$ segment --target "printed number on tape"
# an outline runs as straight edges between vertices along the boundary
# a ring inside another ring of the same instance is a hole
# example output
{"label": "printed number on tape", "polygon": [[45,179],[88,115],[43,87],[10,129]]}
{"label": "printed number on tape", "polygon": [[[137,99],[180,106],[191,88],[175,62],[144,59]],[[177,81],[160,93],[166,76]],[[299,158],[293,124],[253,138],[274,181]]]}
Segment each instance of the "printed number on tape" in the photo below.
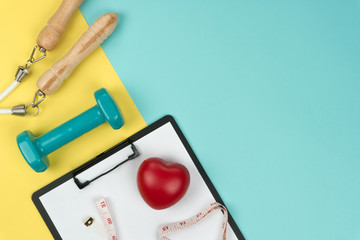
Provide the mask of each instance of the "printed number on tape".
{"label": "printed number on tape", "polygon": [[183,229],[188,228],[198,223],[208,216],[209,215],[216,210],[222,210],[224,215],[219,240],[226,240],[227,227],[228,217],[228,212],[225,206],[222,205],[216,202],[214,202],[200,212],[194,216],[188,219],[175,223],[162,226],[159,230],[159,240],[171,240],[165,236],[168,235],[168,234],[183,230]]}

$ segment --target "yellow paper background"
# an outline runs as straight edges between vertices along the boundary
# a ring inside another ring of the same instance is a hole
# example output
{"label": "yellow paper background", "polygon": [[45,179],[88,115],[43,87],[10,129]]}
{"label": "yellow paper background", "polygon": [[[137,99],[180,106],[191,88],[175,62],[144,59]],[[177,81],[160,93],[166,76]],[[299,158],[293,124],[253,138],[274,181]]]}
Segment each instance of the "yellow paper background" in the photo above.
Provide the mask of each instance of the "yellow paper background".
{"label": "yellow paper background", "polygon": [[[66,173],[70,171],[144,127],[145,123],[122,83],[119,79],[102,49],[98,48],[77,68],[58,91],[52,95],[47,96],[45,102],[41,104],[41,113],[35,118],[0,115],[0,204],[1,208],[0,219],[0,239],[53,239],[31,199],[32,193],[42,187]],[[108,124],[104,124],[53,153],[49,155],[50,165],[49,169],[43,173],[36,173],[28,166],[18,149],[16,142],[16,135],[25,130],[30,130],[37,136],[41,135],[95,105],[94,91],[102,87],[106,88],[116,100],[125,117],[125,126],[116,132]],[[35,43],[37,35],[50,17],[56,10],[62,1],[33,0],[29,1],[22,0],[16,1],[9,1],[1,0],[0,17],[1,28],[0,49],[1,53],[0,62],[0,92],[12,82],[18,65],[24,65]],[[30,69],[31,73],[10,96],[0,103],[0,108],[11,107],[15,105],[29,103],[37,89],[35,84],[39,76],[68,51],[81,35],[89,27],[78,10],[70,22],[67,29],[58,45],[53,51],[49,52],[47,58],[36,64]],[[99,16],[105,13],[101,12]]]}

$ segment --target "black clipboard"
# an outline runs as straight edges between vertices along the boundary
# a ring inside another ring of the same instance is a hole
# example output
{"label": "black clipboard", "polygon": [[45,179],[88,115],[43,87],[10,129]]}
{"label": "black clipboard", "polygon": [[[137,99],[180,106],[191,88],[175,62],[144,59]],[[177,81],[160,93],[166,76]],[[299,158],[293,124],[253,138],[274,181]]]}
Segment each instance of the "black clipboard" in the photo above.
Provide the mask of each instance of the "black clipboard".
{"label": "black clipboard", "polygon": [[[51,233],[54,239],[58,240],[62,239],[57,229],[39,198],[69,180],[73,179],[80,189],[87,187],[88,183],[79,183],[76,178],[77,175],[93,166],[119,151],[130,145],[134,142],[166,124],[170,122],[187,151],[190,156],[198,171],[205,182],[206,185],[217,202],[225,206],[223,201],[205,171],[175,120],[172,116],[167,115],[141,130],[122,142],[104,152],[72,171],[66,174],[42,188],[37,191],[32,195],[32,199],[35,205],[38,210]],[[229,217],[228,221],[237,238],[242,240],[246,240],[229,212]],[[138,153],[134,149],[134,154],[129,156],[126,160],[118,165],[120,165],[136,157]]]}

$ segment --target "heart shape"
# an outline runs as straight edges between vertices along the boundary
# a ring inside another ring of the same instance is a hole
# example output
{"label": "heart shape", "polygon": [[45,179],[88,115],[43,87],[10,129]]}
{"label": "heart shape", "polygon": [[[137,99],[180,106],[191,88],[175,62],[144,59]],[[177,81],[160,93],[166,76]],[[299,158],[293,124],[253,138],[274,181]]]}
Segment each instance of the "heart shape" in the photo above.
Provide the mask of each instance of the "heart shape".
{"label": "heart shape", "polygon": [[186,167],[177,163],[170,163],[160,158],[149,158],[140,165],[137,176],[137,183],[140,194],[146,203],[151,207],[158,210],[168,208],[176,203],[185,195],[190,183],[190,174]]}

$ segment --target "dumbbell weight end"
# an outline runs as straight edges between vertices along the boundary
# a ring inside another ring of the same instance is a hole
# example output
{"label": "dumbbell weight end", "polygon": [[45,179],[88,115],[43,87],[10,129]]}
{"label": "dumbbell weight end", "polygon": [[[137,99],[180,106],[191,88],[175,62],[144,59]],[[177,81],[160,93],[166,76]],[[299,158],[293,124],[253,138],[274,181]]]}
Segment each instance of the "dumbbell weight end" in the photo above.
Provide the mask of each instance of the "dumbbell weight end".
{"label": "dumbbell weight end", "polygon": [[112,98],[104,88],[99,90],[94,93],[97,105],[47,133],[37,138],[29,131],[25,131],[17,136],[17,143],[22,154],[29,165],[37,172],[44,172],[49,166],[49,162],[47,158],[47,155],[89,131],[106,122],[110,124],[112,128],[117,129],[123,126],[124,123],[121,114]]}

